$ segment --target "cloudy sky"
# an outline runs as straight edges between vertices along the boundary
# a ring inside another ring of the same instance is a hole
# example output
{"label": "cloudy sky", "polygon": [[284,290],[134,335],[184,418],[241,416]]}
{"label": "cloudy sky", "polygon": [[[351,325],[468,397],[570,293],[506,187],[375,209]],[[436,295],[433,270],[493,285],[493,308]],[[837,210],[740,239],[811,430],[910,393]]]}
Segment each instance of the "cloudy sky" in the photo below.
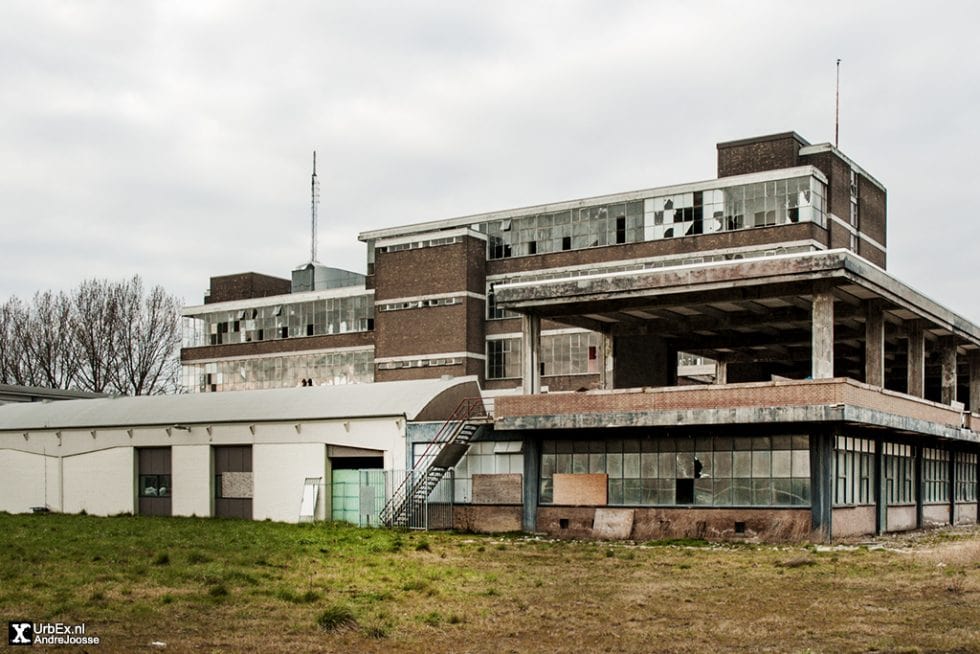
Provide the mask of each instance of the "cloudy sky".
{"label": "cloudy sky", "polygon": [[980,19],[980,3],[836,2],[357,2],[140,1],[72,2],[4,0],[0,5],[0,298],[74,286],[82,278],[140,275],[196,305],[212,276],[250,270],[283,276],[309,257],[309,174],[315,148],[322,187],[319,259],[330,265],[364,271],[364,248],[355,235],[368,229],[715,177],[716,142],[793,129],[815,144],[834,140],[834,61],[842,58],[840,147],[889,188],[889,271],[973,321],[980,322],[977,266],[980,219],[969,206],[978,183],[980,60],[973,51]]}

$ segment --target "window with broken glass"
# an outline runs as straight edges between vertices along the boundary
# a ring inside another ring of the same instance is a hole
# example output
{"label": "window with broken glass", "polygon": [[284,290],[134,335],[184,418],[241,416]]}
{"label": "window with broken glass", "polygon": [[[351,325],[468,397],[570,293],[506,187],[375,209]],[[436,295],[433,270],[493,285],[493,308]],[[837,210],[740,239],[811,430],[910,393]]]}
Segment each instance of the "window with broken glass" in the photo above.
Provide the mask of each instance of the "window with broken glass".
{"label": "window with broken glass", "polygon": [[489,221],[478,226],[488,237],[488,259],[498,259],[703,234],[813,221],[825,227],[824,200],[826,193],[824,184],[811,175],[790,178],[665,195],[618,203],[605,203],[554,212],[541,213]]}
{"label": "window with broken glass", "polygon": [[553,503],[553,479],[555,474],[606,474],[608,478],[608,504],[632,506],[680,505],[729,506],[804,506],[810,504],[810,457],[808,435],[782,435],[749,437],[708,436],[591,440],[550,440],[542,442],[540,501],[545,504]]}
{"label": "window with broken glass", "polygon": [[[542,335],[540,357],[542,376],[559,376],[599,373],[599,359],[600,335],[594,332],[582,331],[578,332]],[[522,374],[521,367],[521,337],[487,339],[487,379],[520,378]]]}
{"label": "window with broken glass", "polygon": [[326,335],[373,330],[374,306],[373,295],[366,294],[286,304],[271,304],[267,306],[211,312],[183,318],[183,347],[190,347],[274,340],[296,337]]}

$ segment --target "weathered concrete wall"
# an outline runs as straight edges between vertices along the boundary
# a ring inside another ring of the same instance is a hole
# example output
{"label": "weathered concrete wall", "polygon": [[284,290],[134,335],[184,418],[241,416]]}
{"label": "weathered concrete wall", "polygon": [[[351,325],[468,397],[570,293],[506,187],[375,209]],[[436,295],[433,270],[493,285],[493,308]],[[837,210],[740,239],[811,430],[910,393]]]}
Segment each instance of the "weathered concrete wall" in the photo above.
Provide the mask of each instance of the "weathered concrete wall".
{"label": "weathered concrete wall", "polygon": [[950,523],[949,503],[943,503],[941,504],[927,504],[923,506],[923,527],[930,527],[946,525]]}
{"label": "weathered concrete wall", "polygon": [[[811,531],[811,509],[770,509],[716,508],[694,509],[681,507],[677,508],[633,508],[633,526],[629,538],[636,540],[649,540],[667,538],[691,538],[724,539],[759,538],[770,541],[796,541],[808,538]],[[596,507],[573,507],[543,506],[538,509],[537,530],[553,536],[568,538],[596,538]]]}
{"label": "weathered concrete wall", "polygon": [[516,532],[522,530],[522,506],[466,505],[456,505],[453,512],[454,522],[453,527],[458,530],[482,533],[497,533]]}
{"label": "weathered concrete wall", "polygon": [[832,514],[832,538],[839,538],[869,534],[874,534],[876,526],[875,521],[876,510],[874,506],[858,506],[856,507],[834,508]]}
{"label": "weathered concrete wall", "polygon": [[206,517],[212,515],[212,486],[211,449],[210,445],[180,445],[172,447],[172,484],[173,488],[172,513],[177,516],[193,516]]}
{"label": "weathered concrete wall", "polygon": [[472,474],[472,504],[520,505],[523,499],[522,474]]}
{"label": "weathered concrete wall", "polygon": [[895,531],[904,531],[911,530],[916,528],[916,506],[907,505],[905,506],[892,506],[887,508],[886,523],[886,530],[890,532]]}
{"label": "weathered concrete wall", "polygon": [[[253,504],[253,517],[258,520],[265,519],[287,522],[298,522],[305,478],[325,478],[326,448],[322,443],[294,443],[290,444],[253,444],[254,495]],[[317,504],[322,505],[323,499],[318,495]],[[324,515],[321,507],[320,516]]]}

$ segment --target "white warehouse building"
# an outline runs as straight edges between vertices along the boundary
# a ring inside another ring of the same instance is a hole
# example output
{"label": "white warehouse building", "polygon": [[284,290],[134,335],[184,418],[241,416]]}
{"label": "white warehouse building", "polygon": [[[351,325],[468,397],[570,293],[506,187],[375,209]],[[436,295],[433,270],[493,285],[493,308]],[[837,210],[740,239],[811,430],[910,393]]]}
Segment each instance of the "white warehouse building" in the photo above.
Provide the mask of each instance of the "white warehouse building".
{"label": "white warehouse building", "polygon": [[235,517],[295,522],[301,519],[329,519],[337,515],[331,478],[338,470],[403,470],[410,466],[407,433],[411,424],[444,422],[463,400],[481,395],[474,377],[321,387],[311,387],[192,395],[106,398],[3,406],[0,418],[0,511],[23,512],[43,510],[100,515],[124,514]]}

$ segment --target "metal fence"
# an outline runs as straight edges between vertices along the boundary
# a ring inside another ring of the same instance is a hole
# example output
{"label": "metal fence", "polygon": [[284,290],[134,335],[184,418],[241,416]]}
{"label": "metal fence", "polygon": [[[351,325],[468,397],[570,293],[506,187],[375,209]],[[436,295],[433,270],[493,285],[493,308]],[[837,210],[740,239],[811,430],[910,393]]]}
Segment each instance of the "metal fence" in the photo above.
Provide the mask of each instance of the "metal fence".
{"label": "metal fence", "polygon": [[[380,513],[398,488],[415,487],[424,482],[421,471],[362,469],[342,480],[335,477],[332,487],[333,503],[332,519],[354,522],[362,527],[381,527]],[[451,469],[434,488],[426,500],[408,510],[402,525],[410,529],[452,529],[453,522],[454,475]]]}

